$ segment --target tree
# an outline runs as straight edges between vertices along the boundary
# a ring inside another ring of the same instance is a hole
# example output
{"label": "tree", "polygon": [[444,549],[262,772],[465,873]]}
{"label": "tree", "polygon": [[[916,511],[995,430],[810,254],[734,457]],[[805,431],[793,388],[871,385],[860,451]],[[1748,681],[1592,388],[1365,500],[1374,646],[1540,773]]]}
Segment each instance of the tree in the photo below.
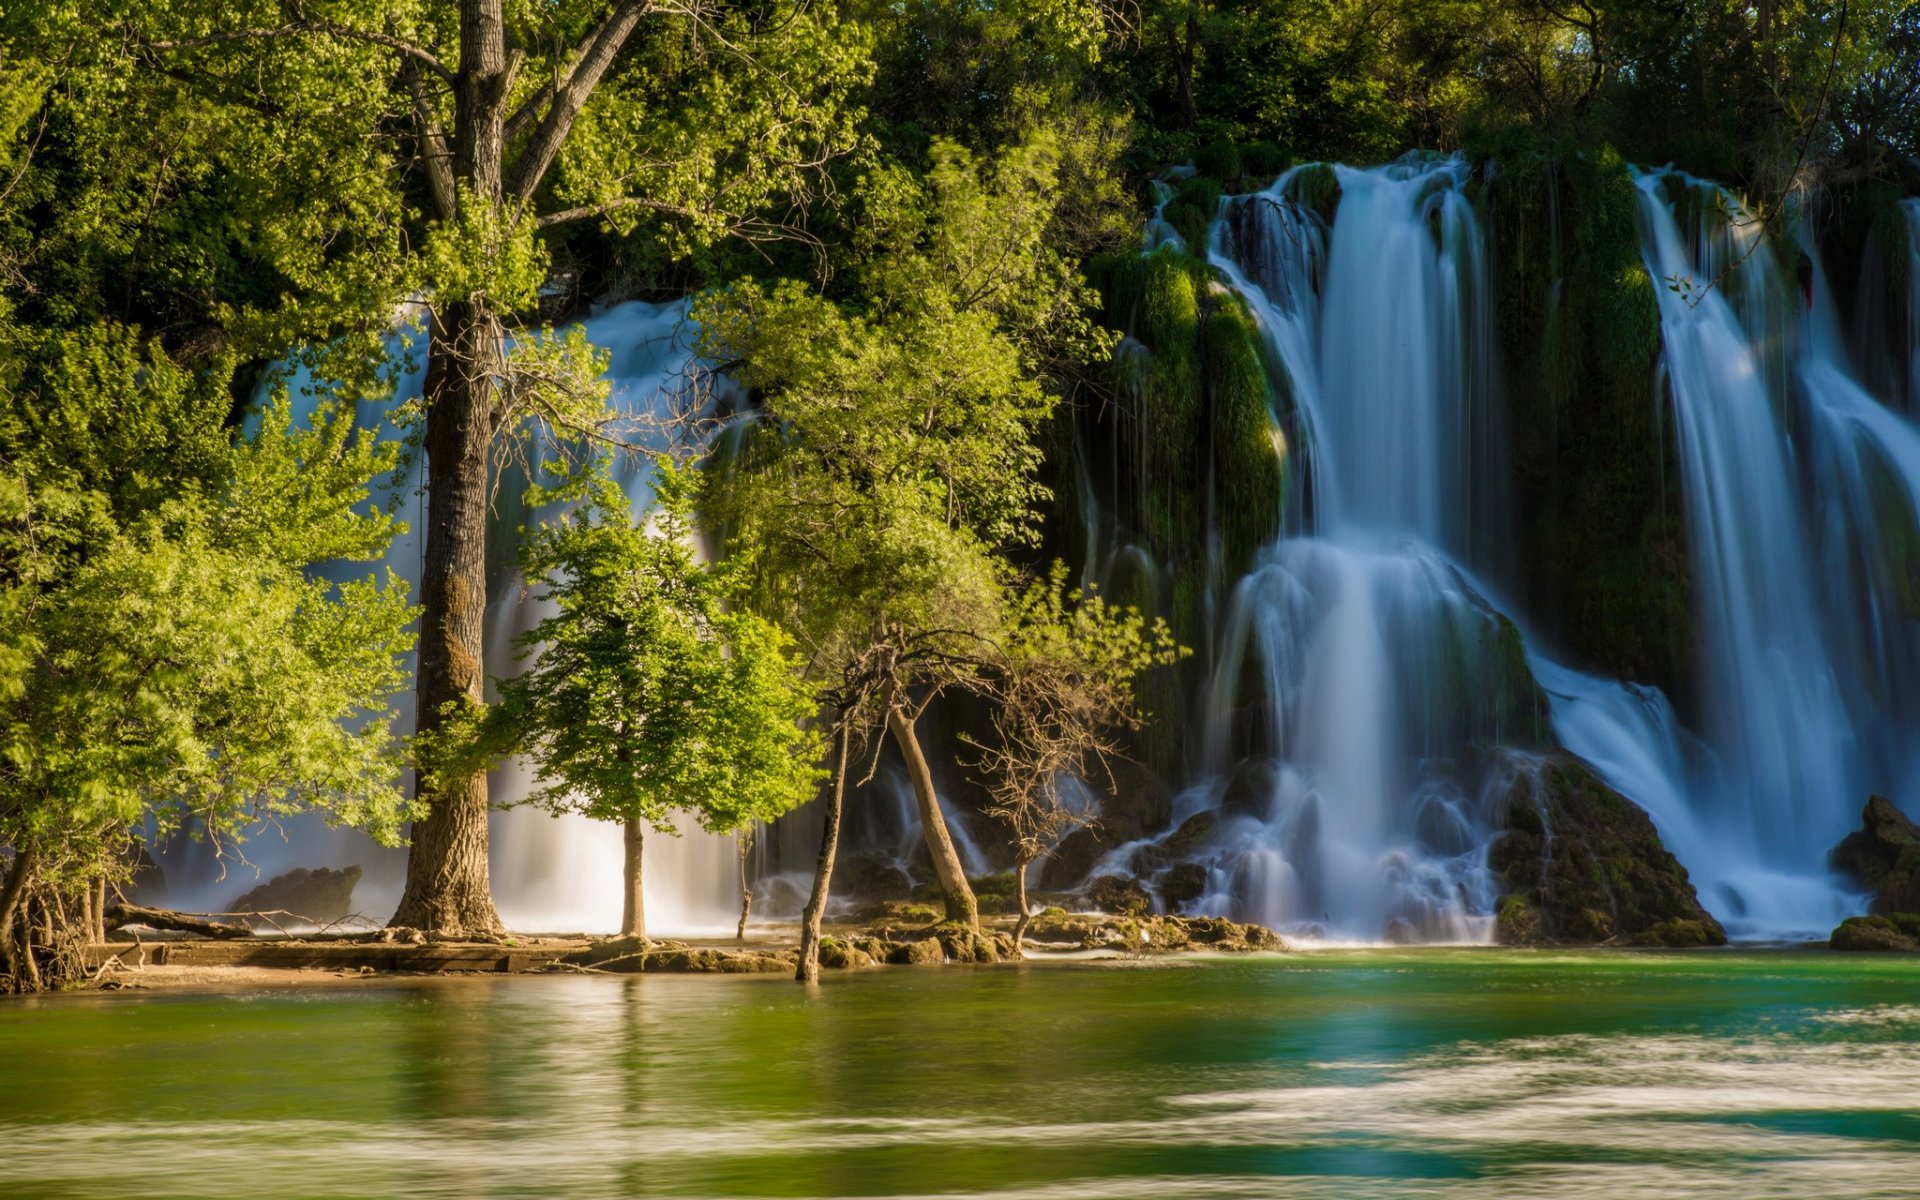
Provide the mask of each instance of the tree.
{"label": "tree", "polygon": [[905,762],[949,919],[974,925],[978,911],[941,811],[916,723],[939,692],[975,675],[998,628],[1007,565],[1002,550],[1035,540],[1033,506],[1044,497],[1032,433],[1054,404],[1041,379],[1052,353],[1098,358],[1111,344],[1085,317],[1088,295],[1073,266],[1049,249],[1046,236],[1056,205],[1054,148],[1044,133],[983,163],[951,143],[937,143],[924,181],[902,168],[876,170],[865,180],[854,247],[864,305],[841,305],[797,283],[742,282],[704,297],[696,307],[705,352],[757,392],[763,406],[708,494],[707,510],[731,546],[755,546],[753,604],[796,633],[814,671],[831,685],[835,752],[825,838],[802,941],[802,977],[809,976],[830,877],[848,760],[869,727],[883,728]]}
{"label": "tree", "polygon": [[672,834],[675,811],[689,813],[709,832],[731,833],[774,819],[813,796],[820,781],[820,737],[806,725],[816,706],[784,634],[770,622],[730,604],[738,590],[739,564],[709,565],[696,560],[689,521],[690,479],[663,458],[655,466],[660,507],[648,526],[633,524],[626,495],[598,469],[571,487],[584,501],[569,513],[529,531],[520,555],[523,574],[558,610],[518,639],[526,670],[499,683],[500,700],[483,719],[492,753],[516,748],[532,755],[539,785],[528,801],[551,810],[622,823],[625,831],[624,935],[645,938],[641,851],[645,826]]}
{"label": "tree", "polygon": [[400,758],[388,717],[415,615],[402,582],[389,575],[333,584],[305,572],[315,561],[379,558],[399,527],[386,515],[361,510],[369,480],[393,469],[394,449],[351,434],[351,409],[323,402],[310,425],[296,427],[282,387],[250,436],[231,440],[225,376],[185,371],[123,329],[107,326],[53,338],[10,329],[0,346],[0,729],[0,844],[12,850],[0,890],[0,960],[16,989],[79,975],[78,944],[101,937],[110,892],[130,874],[129,837],[151,824],[162,836],[190,825],[226,854],[258,820],[313,810],[395,845],[412,810],[397,784]]}
{"label": "tree", "polygon": [[1026,890],[1026,872],[1032,861],[1047,854],[1072,829],[1097,823],[1097,814],[1087,804],[1073,804],[1061,789],[1068,780],[1088,777],[1095,768],[1123,750],[1118,735],[1139,726],[1145,717],[1137,708],[1135,682],[1144,670],[1174,663],[1185,654],[1162,620],[1147,624],[1135,610],[1110,608],[1100,597],[1067,590],[1065,564],[1057,564],[1050,574],[1014,596],[987,690],[994,704],[991,741],[981,744],[976,766],[984,772],[992,802],[985,812],[1005,824],[1012,835],[1018,917],[1014,937],[1018,948],[1031,919]]}
{"label": "tree", "polygon": [[[644,218],[663,245],[680,254],[725,236],[783,237],[830,161],[853,146],[856,112],[843,98],[867,73],[864,30],[821,4],[781,12],[691,0],[572,0],[528,7],[483,0],[457,4],[190,0],[161,7],[119,3],[68,21],[10,22],[9,30],[58,72],[60,140],[100,183],[74,217],[138,259],[160,216],[214,222],[201,239],[220,246],[235,215],[251,272],[229,281],[258,308],[199,314],[225,337],[241,331],[279,350],[323,316],[360,335],[315,352],[322,369],[347,376],[402,296],[427,294],[430,350],[420,433],[429,468],[417,706],[420,730],[431,737],[446,712],[482,694],[488,474],[529,419],[582,435],[602,418],[584,347],[553,338],[535,363],[509,352],[508,335],[538,304],[551,232],[594,218],[625,234]],[[496,933],[500,925],[488,890],[486,779],[477,776],[422,778],[426,814],[414,826],[406,889],[394,923],[447,932]],[[106,170],[119,157],[147,178]],[[211,211],[180,202],[214,197]]]}

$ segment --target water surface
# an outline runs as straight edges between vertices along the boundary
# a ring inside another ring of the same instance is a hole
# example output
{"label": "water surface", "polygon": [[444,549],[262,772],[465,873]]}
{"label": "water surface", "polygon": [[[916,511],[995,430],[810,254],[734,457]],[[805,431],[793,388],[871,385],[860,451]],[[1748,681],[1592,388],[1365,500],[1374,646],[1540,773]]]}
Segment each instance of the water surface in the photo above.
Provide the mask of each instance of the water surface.
{"label": "water surface", "polygon": [[813,994],[780,978],[560,977],[408,981],[236,995],[127,993],[0,1003],[0,1189],[12,1197],[749,1197],[999,1195],[1028,1197],[1905,1196],[1920,1194],[1920,961],[1807,952],[1644,954],[1367,950],[1223,960],[886,970],[832,976]]}

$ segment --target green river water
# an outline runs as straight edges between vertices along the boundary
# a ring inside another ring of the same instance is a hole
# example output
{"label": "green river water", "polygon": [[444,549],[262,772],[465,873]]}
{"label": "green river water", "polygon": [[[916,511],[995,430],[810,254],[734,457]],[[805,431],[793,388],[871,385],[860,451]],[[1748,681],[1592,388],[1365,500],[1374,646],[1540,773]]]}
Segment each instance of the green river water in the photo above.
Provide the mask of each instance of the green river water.
{"label": "green river water", "polygon": [[816,992],[773,977],[568,977],[396,981],[239,994],[125,993],[0,1002],[0,1197],[752,1197],[1001,1195],[1025,1197],[1920,1196],[1920,960],[1804,952],[1654,954],[1353,950],[1248,958],[871,971],[831,975]]}

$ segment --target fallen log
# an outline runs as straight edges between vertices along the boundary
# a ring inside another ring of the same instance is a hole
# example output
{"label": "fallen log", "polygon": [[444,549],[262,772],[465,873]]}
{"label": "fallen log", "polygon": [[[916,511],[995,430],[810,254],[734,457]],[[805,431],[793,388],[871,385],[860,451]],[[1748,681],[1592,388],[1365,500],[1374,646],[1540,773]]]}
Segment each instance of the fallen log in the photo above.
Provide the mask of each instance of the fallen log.
{"label": "fallen log", "polygon": [[215,921],[199,915],[146,907],[122,901],[109,909],[106,915],[106,923],[109,928],[117,929],[128,925],[137,924],[155,928],[191,933],[217,939],[251,938],[253,931],[246,926]]}

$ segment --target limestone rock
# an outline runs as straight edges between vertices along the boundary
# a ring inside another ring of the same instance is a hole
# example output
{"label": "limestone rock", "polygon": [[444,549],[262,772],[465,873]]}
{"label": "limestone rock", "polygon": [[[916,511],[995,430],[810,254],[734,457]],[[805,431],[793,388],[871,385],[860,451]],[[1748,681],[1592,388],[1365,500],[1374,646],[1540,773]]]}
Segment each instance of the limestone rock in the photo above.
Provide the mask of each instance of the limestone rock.
{"label": "limestone rock", "polygon": [[1831,949],[1841,951],[1898,952],[1920,952],[1920,913],[1897,913],[1889,915],[1873,915],[1849,918],[1833,931],[1828,945]]}
{"label": "limestone rock", "polygon": [[[230,905],[228,911],[236,913],[270,913],[283,910],[318,924],[337,921],[353,913],[352,894],[363,874],[361,866],[354,865],[339,869],[321,868],[317,869],[295,868],[247,891]],[[257,927],[265,921],[251,921]]]}
{"label": "limestone rock", "polygon": [[1158,889],[1163,901],[1169,904],[1186,904],[1198,899],[1207,892],[1208,873],[1205,867],[1197,863],[1186,862],[1174,865],[1160,881]]}
{"label": "limestone rock", "polygon": [[1086,888],[1086,897],[1089,903],[1101,911],[1125,915],[1143,915],[1151,909],[1151,897],[1135,877],[1108,875],[1094,879]]}
{"label": "limestone rock", "polygon": [[1871,893],[1870,912],[1881,915],[1899,912],[1920,912],[1920,828],[1886,797],[1876,795],[1869,798],[1862,815],[1862,829],[1848,835],[1830,853],[1831,866]]}
{"label": "limestone rock", "polygon": [[1510,944],[1599,943],[1724,945],[1726,937],[1718,922],[1702,907],[1686,871],[1661,842],[1645,811],[1606,785],[1594,769],[1573,755],[1557,752],[1538,756],[1511,754],[1505,764],[1505,831],[1489,851],[1489,865],[1504,884],[1496,919],[1496,937]]}

